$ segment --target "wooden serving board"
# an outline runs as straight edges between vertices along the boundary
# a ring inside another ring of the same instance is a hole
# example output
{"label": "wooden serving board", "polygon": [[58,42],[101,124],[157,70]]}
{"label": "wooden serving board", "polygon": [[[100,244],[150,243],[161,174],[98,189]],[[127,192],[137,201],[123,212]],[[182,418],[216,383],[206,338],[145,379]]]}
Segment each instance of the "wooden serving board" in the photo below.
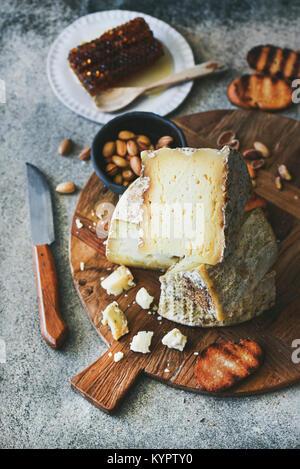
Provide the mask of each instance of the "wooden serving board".
{"label": "wooden serving board", "polygon": [[[281,388],[300,381],[300,364],[294,364],[291,357],[293,350],[292,341],[300,338],[300,173],[300,123],[283,117],[258,111],[239,110],[235,111],[221,110],[197,114],[176,119],[176,123],[183,129],[189,146],[199,147],[207,140],[215,147],[218,135],[224,130],[231,129],[235,131],[241,143],[241,151],[250,148],[255,140],[263,141],[273,152],[267,162],[266,169],[259,172],[256,191],[270,202],[270,220],[280,244],[280,255],[275,267],[277,274],[277,301],[275,307],[258,318],[238,326],[206,329],[182,326],[165,319],[158,321],[157,314],[149,315],[134,302],[137,290],[144,285],[158,304],[160,291],[159,272],[131,268],[137,285],[126,293],[116,297],[108,296],[100,285],[100,277],[106,277],[115,266],[106,260],[104,241],[97,238],[93,223],[97,219],[91,215],[97,203],[107,201],[117,204],[118,196],[104,188],[95,174],[91,176],[81,193],[74,215],[71,229],[70,260],[74,282],[84,307],[97,332],[110,348],[95,362],[71,380],[72,386],[94,404],[108,413],[112,413],[140,373],[144,373],[169,385],[191,391],[200,392],[193,373],[197,357],[193,352],[199,352],[213,341],[234,340],[249,337],[260,342],[266,353],[265,363],[257,373],[222,395],[241,396],[260,393]],[[109,328],[101,323],[101,312],[113,299],[117,301],[128,318],[130,333],[117,341],[113,340]],[[144,355],[130,351],[129,346],[133,336],[140,330],[154,331],[150,354]],[[161,342],[162,336],[176,326],[189,338],[184,352],[166,348]],[[274,182],[277,166],[282,163],[286,164],[293,176],[293,182],[285,184],[284,190],[280,192],[275,188]],[[124,351],[124,359],[117,363],[113,362],[113,354],[118,351]],[[85,226],[78,230],[74,221],[78,217]],[[85,263],[85,271],[80,271],[80,261]]]}

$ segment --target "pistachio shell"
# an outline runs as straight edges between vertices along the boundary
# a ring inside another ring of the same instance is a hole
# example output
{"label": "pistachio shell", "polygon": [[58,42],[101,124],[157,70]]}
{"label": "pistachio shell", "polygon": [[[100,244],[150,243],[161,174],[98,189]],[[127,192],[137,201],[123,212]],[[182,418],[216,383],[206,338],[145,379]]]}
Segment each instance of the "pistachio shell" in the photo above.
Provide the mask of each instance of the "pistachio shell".
{"label": "pistachio shell", "polygon": [[267,146],[261,142],[257,141],[253,144],[254,149],[258,151],[262,154],[263,157],[268,157],[270,156],[270,152]]}

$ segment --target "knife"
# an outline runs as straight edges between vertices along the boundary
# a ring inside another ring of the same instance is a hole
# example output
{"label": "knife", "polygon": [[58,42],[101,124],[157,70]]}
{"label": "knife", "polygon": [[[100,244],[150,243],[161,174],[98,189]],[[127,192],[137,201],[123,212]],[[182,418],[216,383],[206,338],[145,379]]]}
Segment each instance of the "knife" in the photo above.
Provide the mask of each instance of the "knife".
{"label": "knife", "polygon": [[58,282],[54,260],[49,246],[55,239],[53,219],[53,215],[50,190],[47,182],[44,176],[36,166],[26,162],[30,214],[33,249],[33,256],[35,271],[41,333],[46,343],[55,349],[59,348],[62,344],[67,334],[67,327],[61,317],[59,305]]}

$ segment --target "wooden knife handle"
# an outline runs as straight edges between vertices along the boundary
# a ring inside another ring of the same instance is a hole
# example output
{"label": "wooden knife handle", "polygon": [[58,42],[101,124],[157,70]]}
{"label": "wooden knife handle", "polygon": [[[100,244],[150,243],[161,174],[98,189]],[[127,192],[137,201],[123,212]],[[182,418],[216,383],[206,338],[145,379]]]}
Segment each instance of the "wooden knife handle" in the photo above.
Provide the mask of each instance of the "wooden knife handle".
{"label": "wooden knife handle", "polygon": [[49,247],[46,243],[45,245],[33,246],[33,255],[35,271],[37,293],[39,309],[41,333],[47,344],[56,350],[60,347],[64,341],[67,331],[67,327],[61,317],[59,305],[58,281],[53,257]]}

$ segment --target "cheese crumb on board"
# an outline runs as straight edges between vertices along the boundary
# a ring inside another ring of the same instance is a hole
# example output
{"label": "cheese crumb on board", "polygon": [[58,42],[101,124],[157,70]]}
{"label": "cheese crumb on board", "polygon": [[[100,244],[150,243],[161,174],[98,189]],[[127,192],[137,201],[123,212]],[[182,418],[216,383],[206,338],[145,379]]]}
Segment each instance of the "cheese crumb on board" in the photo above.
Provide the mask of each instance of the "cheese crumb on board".
{"label": "cheese crumb on board", "polygon": [[80,262],[80,270],[83,271],[84,271],[85,266],[84,262]]}
{"label": "cheese crumb on board", "polygon": [[124,353],[120,351],[120,352],[115,353],[114,356],[114,362],[118,362],[124,358]]}
{"label": "cheese crumb on board", "polygon": [[151,331],[140,331],[139,333],[134,336],[130,345],[130,349],[134,352],[144,353],[150,353],[150,349],[149,349],[151,342],[153,334],[153,332]]}
{"label": "cheese crumb on board", "polygon": [[153,301],[154,297],[150,295],[144,287],[143,287],[137,292],[136,297],[136,303],[144,309],[149,309],[151,304]]}
{"label": "cheese crumb on board", "polygon": [[82,222],[77,218],[76,217],[75,223],[78,229],[81,229],[83,226]]}
{"label": "cheese crumb on board", "polygon": [[163,337],[162,342],[165,345],[169,348],[177,349],[178,350],[183,351],[187,341],[187,337],[186,336],[182,334],[180,330],[176,328],[174,328]]}
{"label": "cheese crumb on board", "polygon": [[124,335],[129,332],[127,323],[127,319],[123,311],[119,308],[118,303],[114,301],[106,307],[103,313],[102,325],[108,325],[110,328],[114,339],[117,340]]}
{"label": "cheese crumb on board", "polygon": [[134,280],[132,274],[128,268],[124,266],[120,266],[104,280],[101,283],[102,288],[106,290],[108,294],[116,296],[120,294],[124,291],[126,291],[135,286]]}

